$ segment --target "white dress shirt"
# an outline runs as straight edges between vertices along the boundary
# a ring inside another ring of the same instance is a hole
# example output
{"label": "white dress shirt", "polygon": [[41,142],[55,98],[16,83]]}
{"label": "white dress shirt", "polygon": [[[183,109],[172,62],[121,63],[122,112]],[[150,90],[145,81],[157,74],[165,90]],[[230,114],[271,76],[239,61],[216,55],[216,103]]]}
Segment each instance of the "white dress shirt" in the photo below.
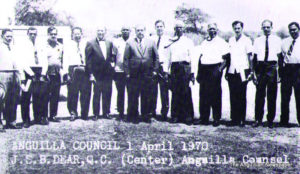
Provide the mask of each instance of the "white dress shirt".
{"label": "white dress shirt", "polygon": [[[170,37],[166,35],[162,35],[161,37],[160,35],[160,40],[158,48],[159,59],[160,63],[162,66],[164,72],[169,72],[170,67],[171,63],[170,56],[170,49],[168,48],[163,48],[166,46],[169,44],[170,44]],[[151,37],[155,42],[156,46],[157,46],[159,38],[159,36],[157,35],[155,35]]]}
{"label": "white dress shirt", "polygon": [[64,47],[65,49],[64,69],[65,67],[66,69],[70,66],[79,65],[85,65],[85,51],[86,43],[88,43],[84,40],[81,40],[78,44],[76,41],[72,40]]}
{"label": "white dress shirt", "polygon": [[244,72],[244,70],[249,68],[249,64],[248,55],[250,53],[252,53],[252,42],[249,37],[246,36],[242,34],[242,35],[238,41],[237,42],[235,37],[231,37],[229,40],[230,51],[231,57],[230,66],[228,72],[229,73],[234,74],[235,72],[240,73],[240,72]]}
{"label": "white dress shirt", "polygon": [[201,58],[201,64],[215,64],[223,62],[222,56],[228,54],[229,52],[229,46],[227,42],[218,36],[215,37],[215,38],[209,41],[208,40],[204,40],[200,46],[199,49],[201,50],[199,50]]}
{"label": "white dress shirt", "polygon": [[284,58],[285,63],[292,64],[300,64],[300,39],[298,38],[297,38],[290,56],[287,54],[293,41],[293,38],[289,37],[283,40],[281,50],[282,48],[282,53],[284,54],[285,60]]}
{"label": "white dress shirt", "polygon": [[[22,66],[21,77],[23,79],[25,79],[25,74],[23,74],[23,70],[24,71],[29,75],[33,77],[34,73],[31,68],[32,67],[38,67],[42,68],[42,75],[46,75],[46,74],[48,67],[48,62],[46,58],[43,54],[44,54],[42,48],[41,41],[40,43],[37,39],[35,42],[35,44],[34,44],[27,38],[19,42],[16,47],[17,49],[19,60]],[[35,53],[37,57],[38,62],[36,62]]]}
{"label": "white dress shirt", "polygon": [[106,44],[104,40],[99,40],[97,37],[100,49],[101,50],[103,55],[106,61],[107,58],[107,55]]}
{"label": "white dress shirt", "polygon": [[10,51],[7,45],[1,41],[0,42],[0,71],[3,70],[19,70],[19,68],[21,67],[17,66],[17,61],[16,57],[17,57],[15,53],[16,53],[14,46],[11,43],[10,46]]}
{"label": "white dress shirt", "polygon": [[[277,36],[271,34],[271,35],[268,36],[268,46],[269,50],[268,57],[267,61],[278,61],[278,59],[277,54],[281,52],[281,39]],[[266,36],[264,35],[261,36],[255,39],[254,44],[254,53],[257,54],[257,60],[259,61],[263,61],[265,60],[266,42]]]}
{"label": "white dress shirt", "polygon": [[188,38],[184,36],[180,36],[182,37],[177,41],[172,44],[169,48],[170,48],[170,52],[171,62],[180,62],[185,61],[191,63],[191,56],[194,45],[191,39]]}
{"label": "white dress shirt", "polygon": [[117,72],[124,72],[124,65],[123,67],[124,59],[124,55],[126,44],[127,42],[121,37],[119,38],[114,40],[113,43],[113,54],[116,55],[115,70]]}

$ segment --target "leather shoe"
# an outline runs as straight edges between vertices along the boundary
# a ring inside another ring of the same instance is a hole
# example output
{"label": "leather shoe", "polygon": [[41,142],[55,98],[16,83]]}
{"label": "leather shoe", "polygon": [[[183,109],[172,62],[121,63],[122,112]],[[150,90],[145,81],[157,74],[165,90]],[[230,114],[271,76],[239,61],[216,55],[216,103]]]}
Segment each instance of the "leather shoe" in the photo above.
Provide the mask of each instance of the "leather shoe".
{"label": "leather shoe", "polygon": [[55,117],[51,117],[50,116],[49,121],[54,122],[60,122],[60,120],[59,120]]}
{"label": "leather shoe", "polygon": [[100,116],[99,115],[95,115],[93,118],[93,121],[97,121],[98,120]]}
{"label": "leather shoe", "polygon": [[176,124],[174,123],[179,123],[179,119],[177,117],[173,117],[173,119],[172,117],[170,122]]}
{"label": "leather shoe", "polygon": [[236,126],[239,124],[235,121],[230,121],[228,125],[227,126],[231,127]]}
{"label": "leather shoe", "polygon": [[242,121],[241,122],[239,125],[239,127],[245,127],[245,123],[246,122]]}
{"label": "leather shoe", "polygon": [[21,129],[21,127],[16,125],[15,123],[11,123],[6,126],[10,129]]}
{"label": "leather shoe", "polygon": [[108,119],[112,119],[112,116],[111,115],[107,113],[108,114],[103,114],[103,118]]}
{"label": "leather shoe", "polygon": [[279,125],[281,127],[289,127],[289,123],[280,122]]}
{"label": "leather shoe", "polygon": [[49,123],[48,118],[47,117],[43,117],[41,121],[40,122],[41,125],[48,125]]}
{"label": "leather shoe", "polygon": [[1,122],[0,127],[0,132],[5,132],[4,126],[3,126]]}
{"label": "leather shoe", "polygon": [[218,127],[220,125],[220,121],[219,120],[215,120],[214,122],[213,120],[213,127]]}
{"label": "leather shoe", "polygon": [[30,127],[30,123],[26,122],[25,122],[23,126],[25,128],[29,128]]}
{"label": "leather shoe", "polygon": [[273,127],[274,129],[274,125],[273,122],[268,122],[268,128],[272,129]]}
{"label": "leather shoe", "polygon": [[262,125],[262,122],[258,121],[254,121],[256,122],[251,126],[254,127],[258,127]]}

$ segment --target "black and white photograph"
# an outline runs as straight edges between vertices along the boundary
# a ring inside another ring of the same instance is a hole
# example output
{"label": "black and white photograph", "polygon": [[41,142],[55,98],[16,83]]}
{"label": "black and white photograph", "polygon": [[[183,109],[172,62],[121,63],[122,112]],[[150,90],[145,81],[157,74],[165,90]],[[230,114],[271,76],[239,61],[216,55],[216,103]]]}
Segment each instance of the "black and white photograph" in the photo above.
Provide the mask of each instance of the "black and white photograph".
{"label": "black and white photograph", "polygon": [[195,173],[204,174],[300,174],[300,40],[300,1],[294,0],[158,0],[0,0],[0,174],[36,174],[43,173],[58,174],[129,173],[158,174],[162,173],[187,174]]}

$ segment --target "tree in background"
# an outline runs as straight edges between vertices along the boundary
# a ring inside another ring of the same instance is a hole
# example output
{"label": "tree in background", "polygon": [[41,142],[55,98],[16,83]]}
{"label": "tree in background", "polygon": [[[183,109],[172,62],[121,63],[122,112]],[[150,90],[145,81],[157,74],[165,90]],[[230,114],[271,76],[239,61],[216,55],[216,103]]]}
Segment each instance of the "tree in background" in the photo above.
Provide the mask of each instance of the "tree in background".
{"label": "tree in background", "polygon": [[176,11],[175,9],[175,19],[183,21],[186,25],[186,29],[185,27],[186,32],[189,32],[199,34],[204,34],[207,32],[203,30],[203,23],[207,22],[210,17],[207,13],[203,12],[201,9],[188,6],[188,5],[184,3],[181,6],[177,7]]}
{"label": "tree in background", "polygon": [[34,26],[32,25],[43,26],[55,25],[66,26],[72,26],[74,22],[74,17],[70,16],[65,13],[60,13],[56,12],[53,8],[57,1],[58,0],[17,0],[15,7],[15,25],[25,25]]}

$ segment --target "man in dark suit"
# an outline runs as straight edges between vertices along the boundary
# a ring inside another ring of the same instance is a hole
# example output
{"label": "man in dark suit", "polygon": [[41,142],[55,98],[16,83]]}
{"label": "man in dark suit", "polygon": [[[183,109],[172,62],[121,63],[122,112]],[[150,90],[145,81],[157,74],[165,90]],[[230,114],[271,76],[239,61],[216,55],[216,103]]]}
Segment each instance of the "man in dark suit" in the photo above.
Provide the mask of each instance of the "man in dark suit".
{"label": "man in dark suit", "polygon": [[150,118],[149,115],[151,111],[152,107],[152,90],[154,86],[154,79],[157,73],[158,67],[159,58],[157,48],[154,41],[146,38],[144,38],[145,26],[139,25],[135,27],[136,37],[132,40],[128,41],[125,49],[124,60],[124,68],[128,81],[128,121],[137,122],[138,110],[138,100],[141,95],[141,113],[145,122],[150,122]]}
{"label": "man in dark suit", "polygon": [[114,62],[112,54],[112,49],[113,47],[112,42],[105,39],[106,29],[105,27],[98,27],[97,32],[97,37],[87,43],[85,51],[86,59],[86,70],[91,76],[90,80],[95,81],[93,91],[94,89],[93,102],[93,108],[94,118],[95,122],[99,117],[100,111],[100,98],[102,94],[102,100],[103,118],[111,118],[109,114],[110,114],[110,110],[112,90],[112,82],[114,71]]}

